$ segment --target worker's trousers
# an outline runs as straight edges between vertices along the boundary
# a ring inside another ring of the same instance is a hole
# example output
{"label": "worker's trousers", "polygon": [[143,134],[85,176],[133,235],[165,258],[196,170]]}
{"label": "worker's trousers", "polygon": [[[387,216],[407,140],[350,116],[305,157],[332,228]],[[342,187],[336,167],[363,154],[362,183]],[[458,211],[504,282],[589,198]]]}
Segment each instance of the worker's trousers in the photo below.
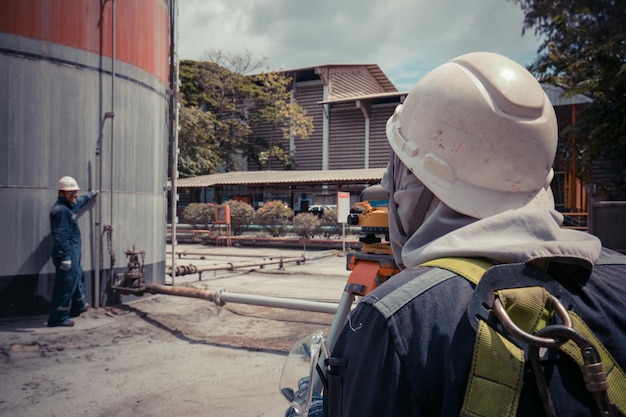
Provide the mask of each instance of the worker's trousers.
{"label": "worker's trousers", "polygon": [[68,320],[70,316],[77,316],[85,307],[85,300],[83,280],[83,271],[79,264],[73,265],[69,271],[64,271],[57,266],[56,273],[50,305],[48,325],[61,324]]}

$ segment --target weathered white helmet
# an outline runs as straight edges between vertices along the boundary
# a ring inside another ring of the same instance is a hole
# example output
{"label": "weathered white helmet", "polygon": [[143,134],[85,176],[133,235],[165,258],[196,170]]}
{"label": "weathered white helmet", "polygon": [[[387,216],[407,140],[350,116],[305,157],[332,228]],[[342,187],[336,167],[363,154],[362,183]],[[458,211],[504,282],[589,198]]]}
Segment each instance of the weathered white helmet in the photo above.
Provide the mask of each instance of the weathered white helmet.
{"label": "weathered white helmet", "polygon": [[508,210],[532,205],[554,207],[550,183],[553,177],[552,167],[558,140],[557,120],[553,107],[537,80],[524,68],[507,57],[492,53],[477,52],[460,56],[436,68],[426,75],[415,85],[387,123],[387,137],[392,148],[405,165],[442,201],[454,210],[475,218],[483,218]]}
{"label": "weathered white helmet", "polygon": [[76,180],[72,177],[68,176],[63,176],[58,182],[57,187],[59,191],[75,191],[80,190],[80,188]]}

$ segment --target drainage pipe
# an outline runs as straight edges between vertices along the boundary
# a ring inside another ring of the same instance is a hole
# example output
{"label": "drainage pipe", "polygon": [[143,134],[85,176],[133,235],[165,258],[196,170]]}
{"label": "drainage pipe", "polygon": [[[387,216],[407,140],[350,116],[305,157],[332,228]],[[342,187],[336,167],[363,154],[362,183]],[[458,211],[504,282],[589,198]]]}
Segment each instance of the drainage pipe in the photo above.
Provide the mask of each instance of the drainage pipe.
{"label": "drainage pipe", "polygon": [[117,288],[120,292],[138,295],[142,295],[146,292],[153,294],[162,294],[201,299],[215,302],[216,305],[221,306],[228,302],[289,309],[323,313],[330,314],[335,314],[339,305],[335,303],[322,302],[306,300],[248,294],[234,293],[230,293],[221,288],[214,291],[197,289],[185,287],[176,287],[157,284],[149,284],[142,288],[134,289],[130,288],[126,289]]}

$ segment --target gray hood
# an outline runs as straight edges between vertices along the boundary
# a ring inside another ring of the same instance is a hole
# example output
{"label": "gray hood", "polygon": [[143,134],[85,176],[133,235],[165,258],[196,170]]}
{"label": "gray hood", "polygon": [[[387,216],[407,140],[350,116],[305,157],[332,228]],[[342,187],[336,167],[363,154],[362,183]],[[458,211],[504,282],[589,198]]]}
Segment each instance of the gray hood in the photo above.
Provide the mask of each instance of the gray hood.
{"label": "gray hood", "polygon": [[576,263],[590,269],[601,253],[601,241],[588,233],[562,228],[563,216],[556,211],[548,208],[523,208],[506,212],[480,220],[470,218],[453,211],[442,203],[436,209],[407,241],[402,250],[401,255],[405,267],[416,266],[424,262],[437,258],[454,256],[469,257],[483,257],[499,263],[511,263],[526,262],[546,258],[568,263]]}
{"label": "gray hood", "polygon": [[577,264],[590,269],[601,253],[601,241],[594,236],[584,232],[560,228],[564,218],[559,212],[547,207],[522,208],[508,211],[483,219],[477,219],[455,212],[440,201],[394,156],[390,162],[381,183],[390,192],[389,207],[389,230],[392,249],[397,264],[402,267],[412,267],[436,258],[447,257],[485,257],[497,263],[510,263],[527,262],[544,258]]}

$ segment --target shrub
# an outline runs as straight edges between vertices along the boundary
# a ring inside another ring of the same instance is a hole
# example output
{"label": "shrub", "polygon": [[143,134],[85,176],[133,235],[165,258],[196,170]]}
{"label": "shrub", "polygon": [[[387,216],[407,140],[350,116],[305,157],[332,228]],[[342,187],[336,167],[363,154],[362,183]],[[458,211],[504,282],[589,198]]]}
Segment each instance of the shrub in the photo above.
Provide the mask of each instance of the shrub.
{"label": "shrub", "polygon": [[230,206],[231,225],[232,233],[236,236],[238,236],[245,232],[253,222],[254,218],[254,210],[251,205],[237,200],[229,200],[223,203]]}
{"label": "shrub", "polygon": [[318,233],[320,224],[320,220],[316,214],[310,213],[300,213],[295,216],[293,222],[293,232],[300,237],[308,238],[313,236]]}
{"label": "shrub", "polygon": [[272,237],[285,236],[289,222],[289,219],[293,217],[293,210],[285,205],[284,201],[277,200],[266,202],[256,211],[255,218],[255,223],[266,228]]}
{"label": "shrub", "polygon": [[332,208],[334,209],[325,209],[320,219],[320,225],[319,230],[323,237],[329,238],[333,235],[342,235],[342,227],[338,220],[338,209]]}
{"label": "shrub", "polygon": [[215,219],[215,210],[213,206],[206,203],[191,203],[183,210],[182,214],[183,222],[191,224],[196,228],[202,227],[205,228],[210,224],[214,223]]}

